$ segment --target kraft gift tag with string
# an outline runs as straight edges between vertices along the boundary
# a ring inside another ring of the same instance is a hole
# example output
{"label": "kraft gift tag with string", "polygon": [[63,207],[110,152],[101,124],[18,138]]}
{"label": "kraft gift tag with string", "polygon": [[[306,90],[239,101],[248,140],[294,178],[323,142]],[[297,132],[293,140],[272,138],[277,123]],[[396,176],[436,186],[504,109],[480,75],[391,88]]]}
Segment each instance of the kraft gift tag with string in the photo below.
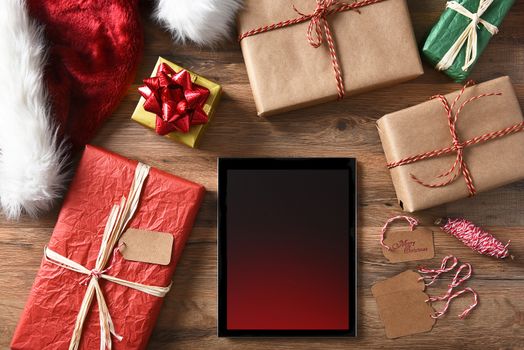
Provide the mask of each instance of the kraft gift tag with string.
{"label": "kraft gift tag with string", "polygon": [[[383,255],[392,263],[429,259],[434,258],[434,253],[433,232],[429,229],[417,227],[419,223],[415,218],[407,216],[397,216],[388,220],[382,229],[382,234],[381,243]],[[390,224],[401,219],[406,220],[410,226],[409,230],[402,228],[389,228]],[[387,238],[385,232],[388,231]]]}
{"label": "kraft gift tag with string", "polygon": [[[410,270],[405,271],[391,278],[375,283],[372,287],[371,291],[377,302],[379,315],[384,325],[387,338],[396,338],[409,335],[431,331],[437,319],[443,317],[447,311],[452,300],[465,293],[473,294],[474,302],[458,316],[462,319],[468,315],[478,303],[478,295],[472,288],[468,287],[458,291],[453,290],[472,276],[472,268],[470,264],[463,264],[458,268],[452,281],[446,293],[440,296],[429,296],[425,291],[426,287],[431,285],[444,273],[452,271],[458,264],[458,259],[453,256],[446,256],[443,260],[440,268],[430,269],[423,267],[419,268],[417,272]],[[444,307],[439,311],[435,312],[432,303],[445,302]],[[461,277],[462,271],[466,271],[465,275]],[[448,267],[448,261],[453,262]]]}

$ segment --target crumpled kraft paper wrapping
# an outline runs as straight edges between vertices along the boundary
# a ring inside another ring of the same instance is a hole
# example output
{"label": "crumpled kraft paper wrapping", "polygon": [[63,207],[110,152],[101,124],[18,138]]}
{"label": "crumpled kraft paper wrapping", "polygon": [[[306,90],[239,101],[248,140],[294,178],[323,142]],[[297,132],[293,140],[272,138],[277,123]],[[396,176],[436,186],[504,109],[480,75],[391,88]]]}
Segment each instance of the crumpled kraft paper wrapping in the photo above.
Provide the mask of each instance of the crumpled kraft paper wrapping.
{"label": "crumpled kraft paper wrapping", "polygon": [[[128,193],[134,174],[136,162],[93,146],[87,146],[65,200],[48,246],[57,252],[89,268],[94,267],[106,221],[112,206]],[[173,233],[175,243],[171,263],[166,266],[124,260],[119,254],[107,273],[123,279],[150,285],[167,286],[171,281],[173,273],[191,229],[205,191],[202,186],[152,168],[143,189],[137,212],[128,226],[132,228]],[[74,324],[87,287],[78,283],[86,276],[56,266],[43,260],[24,310],[11,343],[11,349],[44,350],[68,349]],[[124,337],[120,342],[113,337],[113,349],[145,349],[161,307],[163,299],[104,280],[99,280],[117,333]],[[94,299],[82,335],[81,349],[100,349],[100,332],[97,303]]]}
{"label": "crumpled kraft paper wrapping", "polygon": [[[445,9],[441,16],[430,32],[426,40],[422,49],[422,55],[435,67],[465,29],[472,21],[468,18],[451,9]],[[487,46],[492,36],[482,24],[479,24],[477,28],[477,57],[474,64],[466,71],[462,70],[465,61],[466,51],[466,44],[462,47],[454,62],[448,69],[443,72],[457,82],[461,82],[466,79],[473,69],[476,62]],[[514,0],[495,0],[481,17],[481,18],[494,25],[499,28],[514,2]],[[459,0],[458,2],[471,12],[475,13],[478,8],[479,0]]]}
{"label": "crumpled kraft paper wrapping", "polygon": [[[347,96],[402,82],[420,76],[423,72],[407,6],[405,0],[387,0],[383,2],[359,8],[360,14],[355,11],[348,11],[330,15],[328,21],[332,31],[345,86]],[[308,42],[306,36],[308,22],[298,24],[245,38],[240,43],[257,110],[259,116],[267,116],[338,99],[338,94],[331,59],[326,41],[318,48],[313,48]],[[300,16],[293,10],[293,5],[301,12],[307,14],[313,12],[316,4],[315,0],[247,0],[238,18],[238,30],[239,34],[256,28]]]}
{"label": "crumpled kraft paper wrapping", "polygon": [[[208,115],[208,123],[197,125],[192,125],[187,133],[183,133],[177,131],[169,133],[165,137],[186,145],[192,148],[198,147],[199,142],[206,129],[213,119],[221,97],[222,89],[220,85],[186,69],[190,74],[192,82],[208,89],[210,93],[203,108],[204,112]],[[154,131],[156,124],[156,115],[144,109],[145,98],[141,97],[131,117],[131,119],[148,128]],[[165,63],[178,72],[185,69],[161,57],[159,57],[150,77],[156,76],[159,65]]]}
{"label": "crumpled kraft paper wrapping", "polygon": [[[451,146],[452,140],[444,108],[439,100],[435,99],[400,111],[386,115],[376,122],[387,162],[394,162],[413,155]],[[501,96],[485,97],[470,103],[460,113],[457,124],[458,135],[462,142],[485,133],[496,131],[521,122],[523,118],[519,103],[509,77],[502,77],[467,88],[460,101],[464,101],[471,97],[484,93],[501,92]],[[391,176],[399,202],[404,210],[411,212],[424,209],[466,197],[469,193],[462,172],[453,184],[442,187],[429,188],[417,183],[410,177],[411,173],[426,182],[433,183],[443,179],[434,179],[437,175],[450,169],[457,154],[453,152],[448,155],[416,162],[391,169]],[[524,132],[520,132],[464,148],[465,160],[471,172],[474,184],[478,192],[486,191],[524,178]],[[445,95],[450,104],[457,95],[457,91]]]}

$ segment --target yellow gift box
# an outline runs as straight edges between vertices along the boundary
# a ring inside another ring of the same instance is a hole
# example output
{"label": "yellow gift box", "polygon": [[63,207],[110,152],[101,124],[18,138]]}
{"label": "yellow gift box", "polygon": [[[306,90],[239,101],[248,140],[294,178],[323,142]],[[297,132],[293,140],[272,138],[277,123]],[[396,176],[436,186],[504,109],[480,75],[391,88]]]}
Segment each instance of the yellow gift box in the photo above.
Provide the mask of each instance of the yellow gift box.
{"label": "yellow gift box", "polygon": [[[206,124],[192,125],[187,133],[177,132],[172,132],[164,136],[193,148],[197,147],[200,138],[203,133],[212,119],[220,99],[222,89],[220,85],[194,73],[186,69],[190,74],[192,82],[208,89],[210,93],[203,108],[208,117],[208,121]],[[131,119],[150,129],[155,130],[156,120],[156,114],[149,112],[144,109],[145,98],[141,97],[131,117]],[[155,77],[160,64],[164,63],[168,65],[177,72],[185,69],[161,57],[159,58],[150,77]]]}

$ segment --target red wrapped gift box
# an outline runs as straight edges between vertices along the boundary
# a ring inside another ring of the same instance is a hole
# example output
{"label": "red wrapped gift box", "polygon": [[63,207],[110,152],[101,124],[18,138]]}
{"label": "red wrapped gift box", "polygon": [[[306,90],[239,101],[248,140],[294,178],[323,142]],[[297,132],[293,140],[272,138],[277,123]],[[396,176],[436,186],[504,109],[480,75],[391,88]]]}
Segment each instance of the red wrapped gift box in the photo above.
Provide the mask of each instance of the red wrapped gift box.
{"label": "red wrapped gift box", "polygon": [[[137,162],[92,146],[87,146],[65,200],[48,246],[52,250],[90,269],[94,268],[101,245],[103,232],[112,207],[129,193]],[[121,254],[114,254],[109,275],[126,280],[153,286],[168,286],[189,234],[205,193],[204,187],[158,170],[151,168],[143,186],[136,211],[127,228],[173,233],[174,245],[170,264],[165,266],[124,260]],[[44,259],[36,278],[26,306],[12,340],[11,349],[50,350],[68,349],[79,310],[86,291],[86,286],[80,283],[87,276],[50,263]],[[164,299],[102,279],[99,283],[117,333],[123,337],[121,341],[112,336],[113,349],[145,349]],[[101,340],[98,303],[95,297],[89,309],[81,335],[80,349],[99,349]]]}

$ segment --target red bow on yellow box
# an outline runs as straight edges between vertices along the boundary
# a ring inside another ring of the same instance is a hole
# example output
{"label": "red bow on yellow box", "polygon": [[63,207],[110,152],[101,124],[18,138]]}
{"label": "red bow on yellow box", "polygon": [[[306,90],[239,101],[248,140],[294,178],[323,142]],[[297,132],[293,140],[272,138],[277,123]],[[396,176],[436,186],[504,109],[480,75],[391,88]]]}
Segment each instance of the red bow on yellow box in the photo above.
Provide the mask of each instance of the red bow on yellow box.
{"label": "red bow on yellow box", "polygon": [[170,67],[163,62],[158,68],[156,76],[142,80],[146,84],[138,88],[141,95],[145,98],[144,109],[157,115],[155,130],[159,135],[165,135],[171,132],[175,131],[187,133],[192,125],[204,124],[208,122],[208,116],[203,107],[208,98],[210,93],[208,89],[192,82],[191,77],[188,71],[184,69],[177,73]]}

